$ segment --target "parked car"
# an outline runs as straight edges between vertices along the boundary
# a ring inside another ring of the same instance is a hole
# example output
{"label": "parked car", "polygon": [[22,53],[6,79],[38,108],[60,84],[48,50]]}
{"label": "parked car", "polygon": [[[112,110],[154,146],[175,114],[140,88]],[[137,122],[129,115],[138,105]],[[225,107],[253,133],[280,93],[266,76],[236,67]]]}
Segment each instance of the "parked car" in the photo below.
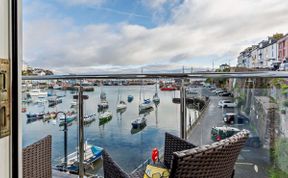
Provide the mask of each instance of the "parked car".
{"label": "parked car", "polygon": [[233,113],[228,113],[224,114],[223,120],[225,124],[232,125],[241,125],[248,124],[250,122],[249,118],[245,117],[244,115]]}
{"label": "parked car", "polygon": [[223,107],[224,108],[231,107],[232,108],[237,107],[237,103],[230,100],[220,100],[218,103],[218,107]]}
{"label": "parked car", "polygon": [[238,128],[224,126],[222,127],[213,127],[211,130],[211,139],[214,141],[219,141],[226,138],[233,136],[235,134],[240,131]]}
{"label": "parked car", "polygon": [[224,90],[222,89],[215,89],[217,90],[213,90],[212,92],[218,95],[220,93],[224,92]]}
{"label": "parked car", "polygon": [[277,70],[282,71],[287,71],[288,69],[288,59],[287,59],[283,60],[283,61],[280,65],[279,69]]}
{"label": "parked car", "polygon": [[255,148],[259,148],[261,146],[261,142],[259,136],[255,133],[250,131],[249,136],[249,137],[246,142],[245,145],[246,146],[252,147]]}
{"label": "parked car", "polygon": [[230,92],[225,91],[218,94],[220,96],[225,96],[223,97],[228,96],[233,97],[233,94]]}

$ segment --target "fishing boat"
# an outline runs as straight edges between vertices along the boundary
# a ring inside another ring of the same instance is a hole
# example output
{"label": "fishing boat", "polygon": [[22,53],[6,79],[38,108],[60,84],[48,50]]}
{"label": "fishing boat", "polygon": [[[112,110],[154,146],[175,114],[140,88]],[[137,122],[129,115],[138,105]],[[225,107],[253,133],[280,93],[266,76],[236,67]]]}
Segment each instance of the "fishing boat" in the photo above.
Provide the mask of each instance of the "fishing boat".
{"label": "fishing boat", "polygon": [[159,89],[162,91],[173,91],[177,89],[175,86],[171,85],[166,85],[168,86],[164,86]]}
{"label": "fishing boat", "polygon": [[84,116],[83,120],[84,124],[89,124],[96,120],[96,114],[94,114],[96,113]]}
{"label": "fishing boat", "polygon": [[110,121],[112,118],[113,117],[112,112],[108,111],[104,111],[106,112],[100,114],[99,117],[99,125],[102,125]]}
{"label": "fishing boat", "polygon": [[40,97],[38,96],[42,97],[40,96],[47,97],[48,95],[48,93],[40,90],[41,89],[34,89],[29,92],[29,93],[31,97],[36,96]]}
{"label": "fishing boat", "polygon": [[[102,157],[103,148],[85,143],[84,148],[84,163],[83,161],[84,167],[85,169],[89,169],[94,162],[95,162]],[[60,170],[67,170],[72,173],[76,173],[77,174],[79,170],[79,155],[78,148],[76,148],[76,151],[72,153],[67,156],[67,168],[64,167],[65,163],[65,159],[63,157],[61,160],[61,164],[57,166],[56,167]]]}
{"label": "fishing boat", "polygon": [[132,128],[136,129],[146,124],[146,120],[148,120],[144,117],[146,116],[139,116],[138,118],[131,122]]}
{"label": "fishing boat", "polygon": [[129,103],[133,101],[134,97],[132,95],[128,95],[127,100]]}
{"label": "fishing boat", "polygon": [[150,99],[144,99],[143,104],[142,102],[139,106],[139,112],[143,111],[141,110],[146,110],[152,108],[153,108],[153,104]]}

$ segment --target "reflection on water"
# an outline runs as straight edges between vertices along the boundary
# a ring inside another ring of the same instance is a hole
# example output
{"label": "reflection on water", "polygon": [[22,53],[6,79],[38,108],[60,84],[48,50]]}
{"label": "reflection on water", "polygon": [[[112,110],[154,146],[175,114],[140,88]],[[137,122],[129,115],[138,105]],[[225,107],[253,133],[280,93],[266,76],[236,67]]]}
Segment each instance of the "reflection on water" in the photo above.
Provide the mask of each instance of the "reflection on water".
{"label": "reflection on water", "polygon": [[[95,87],[93,92],[84,92],[90,98],[84,101],[84,114],[88,114],[97,113],[96,120],[84,126],[85,139],[90,144],[102,147],[107,150],[118,164],[127,171],[133,171],[137,166],[150,157],[152,149],[156,147],[161,148],[164,143],[164,132],[170,132],[179,136],[180,106],[172,103],[172,99],[175,95],[179,95],[178,91],[157,92],[161,100],[161,103],[146,111],[141,113],[146,115],[147,121],[145,126],[137,129],[132,129],[131,122],[139,116],[139,105],[142,101],[138,101],[140,86],[120,86],[116,87],[110,86],[105,86],[101,89],[107,94],[107,100],[110,106],[107,110],[112,112],[113,117],[102,121],[99,120],[98,105],[100,98],[100,87]],[[38,120],[31,122],[27,120],[25,113],[22,113],[23,123],[30,122],[30,124],[23,124],[23,143],[25,147],[47,135],[52,135],[52,153],[53,165],[59,164],[59,159],[63,157],[63,128],[59,128],[57,121],[53,120],[43,122],[43,120]],[[57,90],[51,90],[50,92],[58,96],[62,96],[62,102],[52,107],[48,107],[48,101],[41,104],[33,104],[25,105],[27,112],[55,112],[60,111],[67,112],[73,110],[72,105],[74,92]],[[77,146],[78,132],[78,122],[76,119],[68,129],[68,153],[74,152]],[[152,98],[155,93],[155,86],[146,86],[141,89],[145,94],[145,98]],[[119,102],[117,101],[118,95],[120,89],[122,98],[126,99],[127,108],[117,111],[116,107]],[[102,173],[101,163],[95,164],[94,172]],[[134,100],[130,100],[133,95]],[[130,99],[128,100],[130,94]]]}

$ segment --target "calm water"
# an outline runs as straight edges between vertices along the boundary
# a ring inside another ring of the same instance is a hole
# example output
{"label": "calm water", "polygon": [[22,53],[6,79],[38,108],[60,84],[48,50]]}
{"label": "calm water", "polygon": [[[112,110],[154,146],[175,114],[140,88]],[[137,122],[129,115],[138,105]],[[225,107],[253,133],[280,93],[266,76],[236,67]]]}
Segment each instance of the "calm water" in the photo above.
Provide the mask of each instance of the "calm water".
{"label": "calm water", "polygon": [[[163,92],[159,91],[159,96],[161,100],[160,104],[147,116],[147,126],[141,131],[135,134],[131,134],[131,121],[138,117],[139,96],[140,86],[106,86],[102,89],[107,95],[107,99],[109,103],[109,109],[113,114],[112,120],[104,125],[100,126],[98,119],[89,125],[84,127],[85,139],[91,144],[105,148],[111,155],[115,161],[120,164],[122,168],[129,172],[132,171],[151,155],[151,151],[154,147],[161,148],[164,144],[164,133],[169,132],[179,136],[180,118],[180,106],[172,103],[173,96],[179,96],[179,92]],[[63,139],[64,135],[59,126],[54,124],[42,121],[42,120],[27,124],[27,119],[25,114],[23,114],[23,145],[26,146],[48,135],[52,135],[53,166],[59,163],[59,159],[63,157]],[[71,91],[60,91],[54,90],[53,92],[58,95],[65,95],[62,103],[53,108],[49,108],[46,103],[44,106],[31,104],[27,106],[27,112],[56,111],[70,111],[70,103],[73,101]],[[90,98],[84,102],[84,113],[88,114],[97,113],[97,103],[99,102],[100,88],[95,86],[95,92],[85,92]],[[68,153],[74,152],[77,145],[77,121],[74,121],[72,126],[68,127]],[[116,112],[116,108],[118,95],[118,89],[120,92],[120,96],[127,104],[127,110],[121,115]],[[143,86],[142,93],[147,98],[151,98],[155,92],[155,86]],[[134,99],[130,104],[127,101],[127,95],[133,95]],[[101,174],[101,170],[97,171]]]}

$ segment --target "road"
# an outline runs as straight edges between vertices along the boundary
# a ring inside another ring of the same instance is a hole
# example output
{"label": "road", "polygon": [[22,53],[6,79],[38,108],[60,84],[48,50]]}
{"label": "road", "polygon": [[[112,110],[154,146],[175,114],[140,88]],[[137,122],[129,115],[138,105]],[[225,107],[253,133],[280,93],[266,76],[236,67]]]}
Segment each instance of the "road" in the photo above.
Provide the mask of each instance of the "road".
{"label": "road", "polygon": [[[230,108],[226,108],[222,109],[217,107],[218,103],[221,99],[228,99],[228,97],[220,97],[216,96],[207,89],[203,89],[202,94],[210,97],[210,103],[206,111],[202,117],[196,125],[188,135],[188,140],[192,143],[196,145],[201,145],[210,144],[213,142],[210,137],[211,128],[215,126],[223,126],[223,114],[229,112],[237,112],[237,109]],[[251,177],[256,178],[263,178],[268,177],[267,173],[269,165],[269,159],[268,155],[269,155],[267,150],[262,148],[257,148],[259,149],[248,147],[244,147],[241,152],[236,163],[235,170],[235,178]]]}

